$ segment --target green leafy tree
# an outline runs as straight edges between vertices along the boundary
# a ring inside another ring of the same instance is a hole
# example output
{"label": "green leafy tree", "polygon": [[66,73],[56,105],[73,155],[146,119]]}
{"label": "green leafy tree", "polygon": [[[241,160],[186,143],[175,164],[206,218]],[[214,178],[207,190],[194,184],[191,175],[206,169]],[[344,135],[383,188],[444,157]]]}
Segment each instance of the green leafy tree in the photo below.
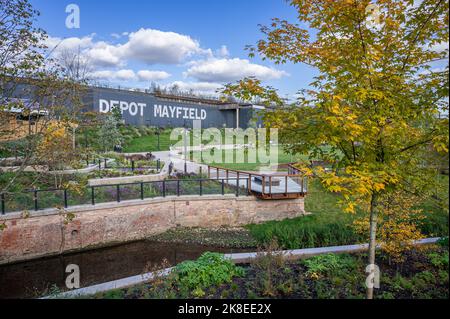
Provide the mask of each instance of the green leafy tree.
{"label": "green leafy tree", "polygon": [[111,113],[107,114],[103,122],[98,134],[99,138],[102,142],[102,145],[105,152],[113,149],[117,145],[121,145],[123,142],[123,136],[119,129],[119,127],[122,121],[122,116],[120,110],[117,108],[113,108]]}
{"label": "green leafy tree", "polygon": [[[341,194],[347,211],[354,212],[357,208],[368,214],[370,232],[369,251],[369,264],[375,264],[377,220],[381,208],[380,197],[399,190],[426,196],[430,194],[436,170],[432,158],[424,156],[431,151],[443,154],[448,153],[448,116],[438,117],[439,113],[448,115],[448,69],[432,70],[432,62],[448,59],[448,49],[440,50],[436,49],[448,41],[448,0],[426,0],[417,5],[412,1],[383,0],[373,1],[342,0],[338,1],[318,0],[294,0],[290,3],[297,11],[301,25],[277,19],[271,25],[260,28],[265,37],[254,46],[249,47],[250,55],[258,54],[277,63],[303,63],[317,69],[319,74],[307,90],[301,90],[299,100],[291,106],[279,108],[275,111],[266,113],[265,120],[267,126],[280,128],[280,139],[292,153],[312,154],[333,163],[337,169],[331,172],[321,167],[304,169],[305,173],[316,176],[329,191]],[[226,86],[222,93],[249,100],[258,95],[268,104],[281,105],[282,101],[274,89],[262,86],[260,80],[249,78]],[[367,298],[373,298],[373,288],[367,288]]]}

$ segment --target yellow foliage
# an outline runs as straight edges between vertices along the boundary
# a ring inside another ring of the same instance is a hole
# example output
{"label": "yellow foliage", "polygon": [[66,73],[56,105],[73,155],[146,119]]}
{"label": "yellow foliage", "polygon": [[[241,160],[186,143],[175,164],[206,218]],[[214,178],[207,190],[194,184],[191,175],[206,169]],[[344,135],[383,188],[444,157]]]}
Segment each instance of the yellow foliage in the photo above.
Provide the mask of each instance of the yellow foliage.
{"label": "yellow foliage", "polygon": [[[404,258],[404,253],[414,248],[413,241],[423,238],[421,233],[416,224],[425,217],[421,213],[421,211],[414,208],[418,203],[418,198],[400,191],[397,191],[387,195],[382,196],[380,203],[380,208],[378,216],[378,221],[377,238],[382,250],[386,252],[394,261],[401,262]],[[369,217],[368,216],[358,219],[354,223],[355,230],[362,234],[367,234],[369,229]]]}

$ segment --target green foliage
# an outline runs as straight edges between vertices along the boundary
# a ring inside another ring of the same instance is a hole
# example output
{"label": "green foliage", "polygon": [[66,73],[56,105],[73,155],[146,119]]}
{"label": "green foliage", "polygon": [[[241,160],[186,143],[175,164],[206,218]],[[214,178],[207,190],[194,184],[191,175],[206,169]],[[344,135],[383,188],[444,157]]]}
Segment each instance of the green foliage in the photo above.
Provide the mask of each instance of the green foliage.
{"label": "green foliage", "polygon": [[202,294],[203,290],[214,285],[220,285],[226,283],[230,283],[234,277],[244,275],[243,269],[233,264],[230,260],[226,260],[222,254],[208,252],[205,253],[195,261],[186,261],[176,266],[174,270],[175,278],[176,282],[179,286],[193,290],[199,298]]}
{"label": "green foliage", "polygon": [[105,293],[104,295],[104,299],[123,299],[124,295],[124,292],[122,290],[118,289],[114,290],[112,290]]}
{"label": "green foliage", "polygon": [[0,143],[0,158],[12,157],[25,155],[25,151],[29,146],[30,141],[25,138],[23,139],[11,141],[3,142]]}
{"label": "green foliage", "polygon": [[[310,180],[308,195],[305,199],[305,211],[312,213],[311,215],[280,221],[273,221],[260,224],[247,226],[252,236],[261,244],[269,244],[275,237],[279,245],[286,249],[293,249],[317,247],[352,244],[363,242],[367,242],[368,238],[365,236],[357,234],[353,226],[353,221],[359,214],[351,214],[345,213],[339,204],[340,196],[336,194],[332,194],[326,191],[317,180]],[[429,236],[443,236],[448,235],[448,229],[449,217],[448,212],[430,204],[424,219],[419,221],[419,227],[424,235]],[[429,203],[432,199],[424,202],[424,205]],[[446,184],[447,189],[448,193],[448,184]]]}
{"label": "green foliage", "polygon": [[433,252],[428,254],[428,258],[430,259],[430,263],[435,267],[439,268],[440,269],[444,269],[448,270],[449,268],[449,253],[447,249],[446,251],[442,252]]}
{"label": "green foliage", "polygon": [[98,133],[99,137],[102,141],[103,149],[105,151],[109,151],[113,149],[115,145],[121,145],[123,141],[123,137],[119,129],[120,122],[119,122],[114,114],[109,114],[103,122],[101,127]]}
{"label": "green foliage", "polygon": [[[158,137],[152,128],[142,128],[138,129],[139,136],[133,133],[129,127],[124,134],[126,141],[124,148],[124,152],[132,153],[133,152],[151,152],[158,151]],[[160,136],[160,150],[163,151],[169,150],[170,145],[175,144],[177,141],[170,141],[170,130],[162,130]],[[144,135],[144,130],[148,132]]]}
{"label": "green foliage", "polygon": [[335,274],[345,270],[350,271],[355,269],[356,265],[354,258],[348,255],[327,254],[323,255],[319,255],[302,261],[300,262],[307,267],[307,276],[313,276]]}
{"label": "green foliage", "polygon": [[440,238],[437,242],[437,244],[441,247],[446,248],[448,251],[449,247],[449,238],[448,236],[446,237]]}
{"label": "green foliage", "polygon": [[277,222],[269,222],[262,224],[247,226],[251,233],[260,243],[267,244],[274,238],[276,238],[280,246],[286,249],[294,249],[318,247],[337,245],[354,244],[363,240],[360,235],[359,237],[350,226],[350,219],[345,215],[321,213]]}

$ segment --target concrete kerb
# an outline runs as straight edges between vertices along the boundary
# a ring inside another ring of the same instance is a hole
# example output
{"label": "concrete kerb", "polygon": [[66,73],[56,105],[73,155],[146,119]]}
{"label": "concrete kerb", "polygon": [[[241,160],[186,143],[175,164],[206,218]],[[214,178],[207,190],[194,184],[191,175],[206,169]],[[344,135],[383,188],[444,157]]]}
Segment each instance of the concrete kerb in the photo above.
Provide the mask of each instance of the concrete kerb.
{"label": "concrete kerb", "polygon": [[[125,278],[87,287],[74,290],[51,296],[44,297],[40,299],[52,299],[75,298],[79,298],[115,289],[120,289],[148,282],[157,277],[166,276],[172,271],[174,267],[135,276]],[[280,254],[289,260],[294,260],[325,254],[354,253],[368,250],[368,244],[360,244],[358,245],[350,245],[300,249],[296,250],[278,251],[272,253],[275,254]],[[249,253],[224,254],[224,258],[228,259],[237,264],[248,263],[259,256],[268,254],[263,252],[253,252]],[[414,245],[423,245],[436,243],[441,238],[428,238],[426,239],[418,240],[414,242]]]}
{"label": "concrete kerb", "polygon": [[93,295],[97,293],[104,292],[116,289],[124,288],[143,283],[150,281],[158,277],[165,277],[171,272],[173,268],[168,268],[161,270],[157,271],[125,278],[96,285],[91,286],[70,291],[59,294],[47,296],[40,299],[53,299],[76,298],[80,298],[86,296]]}

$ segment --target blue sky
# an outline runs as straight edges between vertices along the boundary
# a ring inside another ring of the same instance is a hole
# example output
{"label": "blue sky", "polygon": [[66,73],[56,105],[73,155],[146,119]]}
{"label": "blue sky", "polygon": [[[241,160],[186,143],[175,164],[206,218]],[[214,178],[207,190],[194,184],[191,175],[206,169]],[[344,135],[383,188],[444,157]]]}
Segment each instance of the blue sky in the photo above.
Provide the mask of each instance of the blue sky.
{"label": "blue sky", "polygon": [[[247,44],[255,44],[261,37],[257,24],[268,24],[274,16],[295,22],[297,12],[282,0],[200,0],[144,1],[140,0],[114,1],[92,1],[31,0],[32,5],[42,13],[37,24],[49,33],[50,38],[48,42],[49,48],[59,45],[55,52],[79,48],[94,66],[94,74],[99,82],[130,87],[146,88],[152,80],[162,85],[178,84],[184,89],[192,88],[203,93],[214,92],[216,87],[224,83],[237,80],[247,75],[254,75],[264,80],[265,83],[279,89],[284,96],[288,95],[292,98],[296,91],[310,83],[315,72],[305,65],[275,65],[257,58],[249,59],[247,53],[244,49]],[[73,3],[80,7],[80,29],[70,29],[66,27],[66,6]]]}

